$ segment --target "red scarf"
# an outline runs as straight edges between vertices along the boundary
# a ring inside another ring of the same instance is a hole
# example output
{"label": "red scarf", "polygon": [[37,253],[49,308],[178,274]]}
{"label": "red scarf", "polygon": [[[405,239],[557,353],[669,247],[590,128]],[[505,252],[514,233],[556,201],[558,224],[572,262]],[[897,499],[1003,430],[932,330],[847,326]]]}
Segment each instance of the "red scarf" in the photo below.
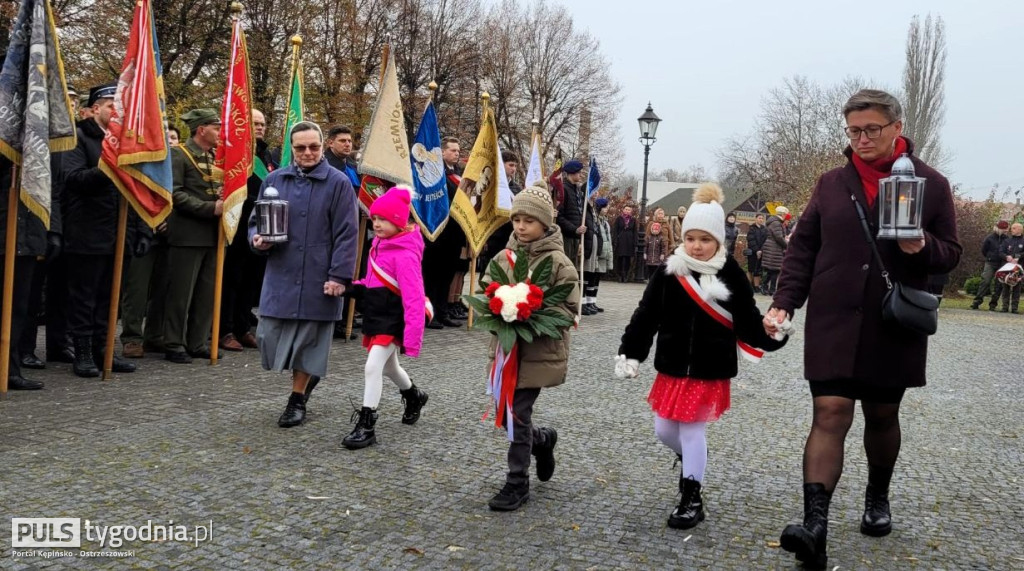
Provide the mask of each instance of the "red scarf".
{"label": "red scarf", "polygon": [[867,162],[862,159],[854,152],[852,156],[853,163],[860,177],[867,200],[868,207],[872,208],[878,193],[878,187],[880,179],[890,176],[893,164],[900,155],[908,152],[908,146],[906,140],[901,136],[896,139],[894,153],[889,157]]}

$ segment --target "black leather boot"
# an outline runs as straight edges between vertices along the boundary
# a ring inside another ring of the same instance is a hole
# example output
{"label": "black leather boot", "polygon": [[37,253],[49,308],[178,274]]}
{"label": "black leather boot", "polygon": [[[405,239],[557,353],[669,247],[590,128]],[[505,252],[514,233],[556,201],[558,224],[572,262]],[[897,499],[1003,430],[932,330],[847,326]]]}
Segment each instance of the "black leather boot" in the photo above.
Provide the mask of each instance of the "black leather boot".
{"label": "black leather boot", "polygon": [[73,365],[73,371],[76,376],[87,378],[92,378],[100,376],[100,371],[94,361],[92,353],[92,345],[91,338],[87,337],[79,337],[74,340],[75,348],[75,357]]}
{"label": "black leather boot", "polygon": [[862,534],[874,537],[882,537],[887,535],[892,531],[891,515],[887,488],[883,489],[869,482],[865,495],[865,507],[860,528]]}
{"label": "black leather boot", "polygon": [[378,416],[375,410],[364,406],[360,410],[355,412],[353,416],[358,416],[358,420],[352,432],[343,439],[343,445],[349,449],[361,449],[376,443],[374,427],[377,420]]}
{"label": "black leather boot", "polygon": [[283,428],[293,427],[303,423],[306,415],[305,402],[305,395],[300,393],[292,392],[289,397],[288,403],[284,411],[278,421],[278,425]]}
{"label": "black leather boot", "polygon": [[792,524],[785,528],[780,539],[781,547],[787,551],[794,553],[798,561],[802,562],[805,568],[812,569],[824,569],[827,563],[826,543],[827,537],[828,512],[831,497],[831,493],[826,491],[825,486],[819,483],[804,483],[804,520],[802,525]]}
{"label": "black leather boot", "polygon": [[686,478],[680,477],[679,485],[681,494],[680,503],[670,515],[668,519],[668,527],[675,529],[689,529],[694,527],[704,520],[703,503],[701,493],[701,484],[691,476]]}
{"label": "black leather boot", "polygon": [[405,408],[402,418],[402,424],[413,425],[419,420],[422,407],[428,402],[429,396],[426,392],[419,389],[414,383],[411,388],[400,391]]}

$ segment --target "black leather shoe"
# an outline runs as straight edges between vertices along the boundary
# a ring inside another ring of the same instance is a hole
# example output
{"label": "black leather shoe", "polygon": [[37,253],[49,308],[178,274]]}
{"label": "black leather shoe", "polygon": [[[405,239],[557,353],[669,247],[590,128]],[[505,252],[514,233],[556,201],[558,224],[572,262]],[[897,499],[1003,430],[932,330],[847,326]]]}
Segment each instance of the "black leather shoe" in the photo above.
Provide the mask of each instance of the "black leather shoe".
{"label": "black leather shoe", "polygon": [[591,304],[594,309],[599,313],[603,313],[605,310],[595,304]]}
{"label": "black leather shoe", "polygon": [[502,489],[488,502],[490,509],[496,511],[515,511],[529,500],[529,485],[517,486],[512,484],[506,483]]}
{"label": "black leather shoe", "polygon": [[[137,366],[133,363],[125,360],[115,354],[113,358],[111,370],[116,373],[132,373],[137,370]],[[94,360],[97,364],[98,368],[102,368],[104,365],[104,356],[102,355],[94,355]]]}
{"label": "black leather shoe", "polygon": [[178,364],[192,364],[192,359],[186,352],[182,351],[167,351],[165,354],[165,360]]}
{"label": "black leather shoe", "polygon": [[[189,351],[188,355],[196,359],[211,359],[211,352],[209,348],[205,347],[197,351]],[[217,358],[222,360],[223,356],[223,352],[218,350]]]}
{"label": "black leather shoe", "polygon": [[44,388],[44,384],[41,382],[29,380],[22,377],[13,376],[15,377],[9,377],[8,382],[8,390],[40,390]]}
{"label": "black leather shoe", "polygon": [[443,330],[445,326],[438,321],[439,320],[434,319],[429,322],[426,326],[426,328],[434,330]]}
{"label": "black leather shoe", "polygon": [[544,445],[539,447],[534,444],[532,451],[536,459],[536,469],[538,480],[545,482],[551,479],[555,469],[556,464],[553,452],[558,438],[557,432],[552,428],[542,428],[540,429],[546,436]]}
{"label": "black leather shoe", "polygon": [[888,497],[888,490],[881,490],[877,489],[869,483],[865,495],[865,506],[860,529],[861,533],[873,537],[882,537],[887,535],[892,531],[891,515]]}
{"label": "black leather shoe", "polygon": [[283,428],[293,427],[303,423],[306,415],[305,402],[305,395],[293,392],[289,395],[289,400],[284,411],[278,421],[278,425]]}
{"label": "black leather shoe", "polygon": [[66,347],[48,347],[46,350],[46,360],[49,362],[74,363],[74,350],[70,347],[64,346]]}
{"label": "black leather shoe", "polygon": [[464,323],[457,321],[455,321],[448,317],[442,317],[440,320],[440,324],[444,326],[449,327],[457,328],[462,327]]}
{"label": "black leather shoe", "polygon": [[21,367],[30,369],[41,370],[46,368],[45,362],[40,359],[32,352],[22,355],[21,362]]}

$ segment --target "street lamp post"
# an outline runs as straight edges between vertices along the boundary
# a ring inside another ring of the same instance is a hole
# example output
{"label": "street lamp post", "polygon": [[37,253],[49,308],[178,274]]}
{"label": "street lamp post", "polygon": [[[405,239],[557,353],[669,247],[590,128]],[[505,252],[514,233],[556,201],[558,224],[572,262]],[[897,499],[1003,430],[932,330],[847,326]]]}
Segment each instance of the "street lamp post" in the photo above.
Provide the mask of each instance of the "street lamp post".
{"label": "street lamp post", "polygon": [[644,147],[644,168],[638,228],[638,232],[635,280],[639,282],[645,282],[645,270],[646,264],[644,259],[646,248],[646,232],[645,221],[646,217],[647,195],[648,164],[650,148],[656,140],[656,132],[661,119],[654,113],[650,101],[645,111],[638,119],[641,134],[639,140]]}

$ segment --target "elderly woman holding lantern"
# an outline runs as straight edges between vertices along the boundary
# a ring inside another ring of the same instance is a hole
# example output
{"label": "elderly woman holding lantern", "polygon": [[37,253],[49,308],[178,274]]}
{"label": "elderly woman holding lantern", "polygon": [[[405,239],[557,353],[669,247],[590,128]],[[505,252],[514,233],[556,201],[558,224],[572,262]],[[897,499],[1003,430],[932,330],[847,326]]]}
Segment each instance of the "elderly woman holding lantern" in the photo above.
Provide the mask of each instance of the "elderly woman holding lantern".
{"label": "elderly woman holding lantern", "polygon": [[[947,179],[913,155],[914,143],[903,135],[902,106],[891,94],[876,90],[860,90],[849,99],[843,109],[850,146],[844,151],[850,162],[821,176],[789,244],[772,306],[764,320],[769,335],[785,328],[794,311],[807,303],[804,365],[813,401],[813,419],[803,456],[804,523],[785,527],[780,545],[809,567],[825,566],[829,502],[842,473],[845,438],[853,420],[856,402],[860,400],[865,422],[863,437],[869,472],[860,531],[867,536],[887,536],[892,527],[888,491],[901,444],[899,407],[906,388],[925,386],[927,335],[883,317],[882,306],[890,285],[925,290],[929,274],[947,273],[958,264],[962,249],[958,242],[953,198]],[[892,192],[890,174],[913,182]]]}
{"label": "elderly woman holding lantern", "polygon": [[278,371],[292,370],[292,389],[287,406],[278,421],[280,427],[300,425],[305,419],[305,406],[309,393],[326,371],[335,322],[342,316],[342,295],[353,277],[357,244],[358,210],[355,193],[347,176],[329,165],[324,158],[324,138],[320,128],[314,123],[304,121],[294,124],[290,132],[293,162],[267,175],[262,185],[256,207],[248,223],[249,242],[255,251],[268,256],[259,307],[260,317],[256,335],[264,369]]}

